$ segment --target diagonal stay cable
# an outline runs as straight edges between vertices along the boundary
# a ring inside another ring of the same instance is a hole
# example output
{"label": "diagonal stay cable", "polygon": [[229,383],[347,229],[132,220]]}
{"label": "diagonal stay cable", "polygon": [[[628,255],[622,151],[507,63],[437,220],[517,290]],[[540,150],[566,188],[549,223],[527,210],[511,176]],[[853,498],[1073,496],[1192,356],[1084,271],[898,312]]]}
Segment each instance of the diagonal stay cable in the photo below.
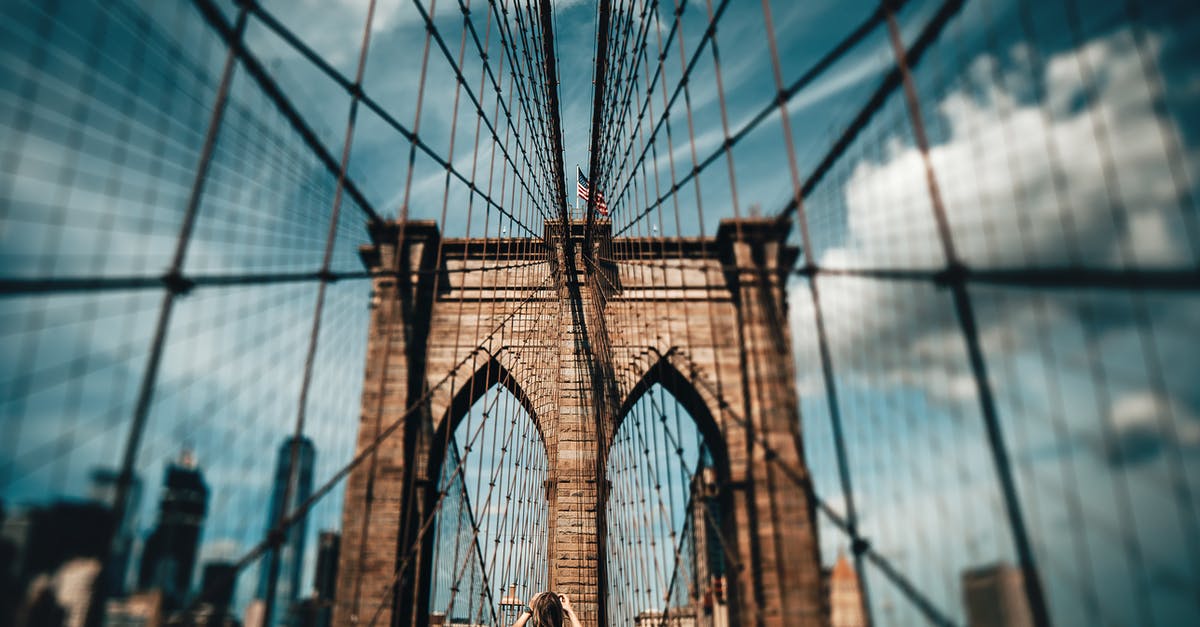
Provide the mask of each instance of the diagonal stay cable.
{"label": "diagonal stay cable", "polygon": [[[882,108],[888,97],[902,86],[902,71],[898,66],[889,71],[879,86],[851,121],[802,185],[800,197],[805,199],[829,172],[876,114]],[[963,0],[945,0],[904,55],[905,62],[909,68],[915,68],[928,50],[939,37],[949,22],[963,6]],[[797,199],[792,197],[778,214],[781,219],[787,220],[797,210]]]}
{"label": "diagonal stay cable", "polygon": [[[437,498],[428,511],[416,532],[411,543],[403,553],[397,555],[397,566],[394,570],[385,595],[377,606],[369,624],[377,622],[392,595],[405,580],[404,575],[409,569],[409,565],[416,556],[424,537],[432,528],[433,523],[438,519],[437,515],[448,494],[448,490],[439,490]],[[503,329],[511,318],[529,302],[528,298],[519,304],[505,321],[495,327],[492,333],[473,351],[460,361],[455,370],[462,366],[475,355],[492,336]],[[457,463],[448,476],[442,476],[445,481],[454,481],[463,475],[468,460],[466,456],[458,457]],[[482,433],[487,420],[483,420],[470,436],[464,448],[468,453],[474,446],[476,440]],[[507,431],[505,442],[501,446],[502,458],[506,455],[513,431]],[[501,469],[505,467],[501,462],[493,470],[491,483],[495,483]],[[526,336],[522,341],[523,346],[532,340],[532,336]],[[447,429],[447,448],[449,444],[451,434]],[[441,386],[450,376],[446,376],[437,385]],[[550,274],[539,287],[545,287]],[[497,396],[493,398],[493,404],[498,400]],[[492,355],[493,360],[499,352]],[[495,489],[493,484],[488,490]],[[472,532],[478,534],[477,528]],[[511,377],[511,371],[506,377]],[[418,401],[418,406],[424,401]]]}
{"label": "diagonal stay cable", "polygon": [[559,118],[556,60],[553,53],[553,29],[547,30],[552,19],[542,17],[540,5],[535,16],[535,7],[532,0],[527,0],[522,8],[514,12],[522,43],[523,57],[535,84],[535,90],[542,95],[535,100],[540,105],[538,119],[541,125],[540,133],[544,136],[542,142],[546,149],[545,160],[547,167],[542,170],[550,189],[551,203],[558,206],[557,216],[561,221],[565,216],[565,198],[562,159],[561,124]]}
{"label": "diagonal stay cable", "polygon": [[[548,141],[551,132],[549,126],[550,115],[547,105],[546,76],[543,64],[538,61],[542,55],[542,48],[538,43],[538,26],[541,22],[534,19],[532,5],[527,1],[522,7],[518,7],[511,12],[516,22],[515,36],[513,26],[505,17],[500,20],[502,42],[506,42],[506,49],[516,50],[519,36],[520,50],[520,63],[514,61],[510,66],[510,71],[516,71],[519,78],[517,83],[518,93],[526,110],[534,116],[525,121],[531,135],[542,140],[536,143],[542,152],[541,157],[544,164],[540,171],[544,183],[552,185],[553,171],[553,149]],[[504,7],[503,13],[506,17],[511,11]],[[551,203],[555,194],[551,191]]]}
{"label": "diagonal stay cable", "polygon": [[[475,348],[470,351],[408,407],[402,412],[369,443],[319,487],[286,518],[268,532],[265,538],[234,562],[234,568],[240,571],[282,540],[287,529],[306,516],[315,504],[332,491],[334,487],[352,471],[366,460],[393,434],[402,426],[407,418],[419,409],[466,364],[485,349],[485,344],[532,301],[539,291],[532,291],[519,304],[491,329]],[[548,274],[538,286],[538,290],[544,288],[552,277]]]}
{"label": "diagonal stay cable", "polygon": [[587,195],[584,259],[590,258],[593,225],[595,220],[596,207],[600,182],[596,180],[600,169],[600,137],[607,86],[606,76],[608,65],[609,24],[611,17],[611,0],[600,0],[598,7],[597,28],[597,40],[595,58],[591,135],[589,149],[590,158],[588,180],[590,186]]}
{"label": "diagonal stay cable", "polygon": [[[533,69],[534,65],[529,53],[529,45],[526,37],[527,29],[519,28],[522,45],[520,59],[516,53],[518,41],[507,18],[509,11],[507,7],[497,8],[495,0],[489,0],[489,6],[496,22],[503,49],[508,59],[510,76],[516,80],[509,85],[515,85],[518,100],[525,115],[524,123],[533,139],[534,146],[541,152],[540,157],[545,163],[549,162],[550,149],[544,142],[544,131],[536,125],[544,123],[544,112],[534,106],[535,100],[529,90],[536,81],[537,77]],[[520,16],[518,11],[516,18],[520,23]],[[513,133],[520,135],[519,131],[513,129]],[[539,98],[536,102],[545,102]]]}
{"label": "diagonal stay cable", "polygon": [[[641,93],[639,76],[643,67],[649,70],[649,58],[646,53],[649,43],[650,24],[657,23],[658,1],[651,6],[644,8],[642,15],[642,29],[637,35],[637,40],[631,51],[627,45],[622,46],[620,56],[614,55],[614,61],[618,69],[617,80],[624,76],[624,67],[632,65],[634,69],[624,82],[624,97],[618,90],[617,99],[621,104],[619,113],[614,107],[604,121],[607,128],[614,129],[603,145],[601,152],[605,169],[599,176],[604,187],[610,187],[609,183],[624,179],[626,189],[643,162],[631,162],[627,159],[636,137],[644,142],[644,138],[632,130],[635,126],[640,132],[642,120],[647,113],[653,118],[653,110],[650,103],[657,80],[651,81],[646,87],[645,98],[638,98],[642,102],[637,119],[631,117],[634,94]],[[676,4],[675,19],[667,39],[668,47],[674,39],[673,33],[679,28],[678,23],[688,5]],[[658,76],[663,71],[666,55],[660,53],[655,69]],[[616,156],[628,131],[628,140],[624,156],[618,160]],[[622,199],[622,194],[613,194],[610,200],[615,205]],[[652,13],[657,19],[648,19],[648,13]],[[632,61],[628,58],[632,51]],[[629,44],[629,37],[624,43]],[[628,170],[628,178],[624,177]]]}
{"label": "diagonal stay cable", "polygon": [[[465,178],[444,159],[437,154],[412,131],[397,120],[364,90],[361,83],[353,82],[343,75],[256,1],[251,1],[251,10],[260,21],[346,91],[352,94],[357,92],[360,101],[409,141],[417,143],[419,148],[442,167],[453,170],[457,178],[466,183]],[[477,108],[479,115],[487,124],[493,138],[498,141],[498,136],[489,119]],[[514,173],[520,171],[507,150],[502,150],[505,158],[513,168]],[[526,151],[522,145],[521,152],[527,167],[531,168]],[[512,126],[511,115],[505,107],[507,125]],[[520,179],[527,192],[532,193],[524,179]],[[440,38],[440,32],[430,31]],[[486,199],[487,195],[474,190]],[[498,85],[494,85],[499,93]]]}
{"label": "diagonal stay cable", "polygon": [[[255,2],[247,1],[247,6],[261,22],[286,41],[348,92],[361,91],[360,102],[441,167],[446,169],[469,189],[505,215],[509,215],[506,209],[481,190],[462,173],[363,91],[361,85],[354,84],[320,57]],[[258,84],[276,104],[329,171],[336,175],[337,162],[320,141],[254,54],[243,46],[239,51],[241,61]],[[231,36],[231,28],[214,0],[193,0],[211,26],[226,40]],[[346,191],[371,217],[372,222],[382,223],[382,219],[352,180],[348,179]],[[523,230],[539,240],[541,235],[521,222],[513,219]]]}
{"label": "diagonal stay cable", "polygon": [[[603,149],[597,153],[600,157],[593,160],[608,163],[607,151],[610,141],[615,142],[619,141],[623,124],[632,101],[633,92],[641,66],[641,54],[648,41],[650,20],[641,19],[638,31],[635,36],[633,25],[634,12],[630,10],[618,11],[618,19],[609,30],[616,31],[615,45],[609,44],[610,53],[606,66],[615,70],[606,80],[616,86],[611,97],[605,99],[609,106],[604,107],[604,115],[599,122],[592,125],[607,129],[616,129],[616,135],[608,133],[602,143]],[[630,43],[639,40],[634,44],[633,63],[630,62]],[[647,7],[643,7],[641,18],[648,13]],[[618,106],[611,105],[618,102]]]}
{"label": "diagonal stay cable", "polygon": [[[692,53],[662,112],[654,126],[647,143],[652,145],[658,133],[667,122],[671,111],[680,95],[682,95],[691,75],[707,46],[715,35],[716,25],[722,18],[731,0],[722,0],[712,17],[707,21],[707,28]],[[626,161],[634,145],[631,140],[622,158],[611,161]],[[648,155],[645,146],[635,162],[635,167]],[[686,5],[682,5],[676,12],[677,23]],[[669,34],[664,45],[664,51],[669,49],[671,38]],[[651,96],[653,83],[647,93],[647,106]],[[660,63],[668,53],[664,52],[660,57]],[[676,25],[672,24],[672,34]],[[620,193],[613,198],[620,198]]]}
{"label": "diagonal stay cable", "polygon": [[[214,0],[192,0],[206,21],[217,33],[226,44],[232,46],[239,60],[258,85],[298,133],[329,173],[335,176],[339,175],[339,162],[322,143],[315,132],[257,58],[245,45],[235,45],[238,35],[235,26],[226,21],[223,11]],[[347,177],[344,183],[346,192],[374,224],[382,224],[382,218],[351,178]]]}
{"label": "diagonal stay cable", "polygon": [[[802,75],[768,102],[749,120],[716,149],[680,178],[676,185],[630,220],[630,223],[639,220],[659,206],[724,154],[731,150],[770,116],[775,111],[781,102],[787,103],[824,74],[884,22],[884,10],[880,7],[815,63]],[[613,197],[620,198],[628,187],[631,178],[626,181],[621,191]],[[619,235],[628,229],[630,225],[626,225],[613,235]],[[908,0],[899,0],[901,5]]]}
{"label": "diagonal stay cable", "polygon": [[[551,125],[558,126],[557,113],[551,109],[548,80],[556,80],[556,76],[552,76],[546,72],[546,50],[542,33],[544,25],[531,0],[526,0],[523,6],[513,12],[517,31],[520,35],[522,59],[527,70],[530,83],[530,91],[526,96],[536,104],[537,120],[539,128],[530,127],[531,133],[540,138],[539,144],[544,152],[543,158],[545,165],[541,171],[550,187],[551,202],[555,202],[558,195],[553,190],[554,169],[555,163],[554,148],[551,142],[553,131]],[[510,31],[510,36],[515,44],[516,40]]]}
{"label": "diagonal stay cable", "polygon": [[[605,127],[615,128],[616,136],[613,140],[612,151],[614,155],[626,130],[625,123],[633,124],[630,114],[635,93],[639,93],[640,84],[638,80],[643,69],[649,69],[646,54],[646,49],[648,45],[651,20],[647,18],[647,14],[658,9],[658,0],[648,5],[644,5],[640,15],[641,27],[637,37],[637,42],[634,46],[632,63],[628,59],[628,46],[622,46],[621,57],[617,62],[618,76],[623,75],[626,68],[632,65],[632,70],[623,82],[624,95],[618,92],[616,100],[621,103],[618,111],[616,107],[609,107],[611,114],[606,116]],[[634,174],[642,164],[631,164],[623,160],[614,176],[620,179],[628,167]],[[599,159],[607,165],[611,165],[612,159],[606,157]],[[609,145],[606,141],[601,155],[607,155]],[[664,58],[660,58],[657,70],[661,71]],[[629,142],[633,142],[635,135],[630,131]],[[620,195],[613,195],[614,202],[620,199]],[[607,167],[603,183],[608,181]],[[631,11],[629,19],[633,19]]]}
{"label": "diagonal stay cable", "polygon": [[[954,627],[958,624],[945,615],[923,592],[871,546],[866,540],[856,535],[852,535],[851,540],[856,546],[858,551],[880,570],[884,576],[904,594],[917,608],[931,624],[941,627]],[[814,492],[809,495],[820,511],[840,530],[847,534],[849,527],[844,518]]]}
{"label": "diagonal stay cable", "polygon": [[[660,77],[662,78],[666,54],[661,52],[658,56],[658,64],[646,87],[646,98],[642,103],[637,118],[638,122],[644,119]],[[680,29],[681,16],[688,5],[684,4],[674,11],[674,18],[662,45],[669,47]],[[632,141],[623,155],[616,161],[627,162],[632,146]],[[654,141],[648,141],[646,146],[652,146]],[[620,197],[619,193],[613,196],[615,200]],[[644,147],[642,152],[643,156],[648,149]],[[643,159],[639,158],[636,163],[639,165]],[[655,133],[657,133],[658,126],[656,124]],[[646,46],[642,46],[643,54]],[[657,9],[654,14],[657,16]],[[652,133],[651,138],[655,137]],[[637,166],[632,169],[636,170]]]}
{"label": "diagonal stay cable", "polygon": [[[473,22],[469,19],[464,19],[480,58],[485,73],[492,87],[496,94],[501,94],[500,80],[491,67],[489,55],[480,41],[478,33]],[[500,99],[500,106],[503,111],[509,130],[518,135],[517,140],[521,147],[522,156],[527,168],[532,171],[533,167],[529,161],[528,152],[521,140],[522,138],[512,122],[513,115],[507,103]],[[514,62],[501,26],[497,30],[501,40],[502,48],[511,62]],[[525,99],[521,98],[518,102],[522,105],[527,125],[534,118]],[[458,0],[459,5],[465,16],[469,16],[469,8],[462,0]],[[535,148],[545,150],[538,141],[539,135],[533,134],[532,142]],[[524,84],[519,81],[516,85],[518,91],[523,91]],[[489,19],[494,19],[494,11],[489,13]],[[501,62],[501,72],[503,72],[503,56]],[[510,74],[514,70],[510,67]]]}
{"label": "diagonal stay cable", "polygon": [[[459,86],[467,95],[475,109],[478,119],[482,120],[488,129],[494,141],[499,142],[498,132],[485,112],[481,103],[466,79],[459,64],[455,59],[453,54],[447,46],[439,30],[434,23],[432,17],[419,0],[413,0],[413,4],[425,23],[427,29],[454,73],[455,79]],[[509,160],[515,174],[521,182],[525,183],[520,170],[516,164]],[[464,20],[469,21],[468,13],[464,10]],[[528,159],[526,159],[526,167],[532,169],[529,165]],[[540,211],[545,219],[545,211]],[[506,150],[503,155],[508,159]]]}

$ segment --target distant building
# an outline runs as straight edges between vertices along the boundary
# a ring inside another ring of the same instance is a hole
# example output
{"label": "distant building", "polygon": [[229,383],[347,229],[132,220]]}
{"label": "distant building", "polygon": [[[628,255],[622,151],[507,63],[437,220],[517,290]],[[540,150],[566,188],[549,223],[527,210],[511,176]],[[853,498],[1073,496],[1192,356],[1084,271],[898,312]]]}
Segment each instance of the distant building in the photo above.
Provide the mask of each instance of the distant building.
{"label": "distant building", "polygon": [[0,546],[6,559],[0,562],[4,587],[0,600],[0,623],[10,621],[14,624],[83,624],[90,612],[100,613],[103,608],[93,608],[97,579],[101,570],[99,559],[107,554],[112,532],[112,514],[105,504],[83,501],[59,501],[43,507],[34,507],[18,513],[7,513],[0,529]]}
{"label": "distant building", "polygon": [[501,625],[511,625],[518,619],[525,610],[527,606],[527,602],[518,595],[517,588],[517,584],[512,583],[507,592],[500,597],[498,605],[499,614],[498,618]]}
{"label": "distant building", "polygon": [[[129,569],[137,527],[137,514],[141,500],[142,485],[138,477],[133,477],[127,495],[127,504],[121,521],[116,521],[116,528],[105,574],[106,594],[110,596],[123,596],[128,585]],[[120,482],[120,474],[116,469],[98,468],[91,472],[91,499],[105,504],[111,509],[115,509],[116,500]]]}
{"label": "distant building", "polygon": [[194,602],[185,610],[172,612],[164,623],[168,627],[240,627],[241,623],[230,614],[229,610],[233,600],[237,574],[236,564],[218,561],[205,564],[203,571],[201,589]]}
{"label": "distant building", "polygon": [[831,627],[867,627],[868,623],[865,612],[859,578],[857,573],[844,553],[840,553],[829,575],[828,586]]}
{"label": "distant building", "polygon": [[322,531],[317,538],[317,571],[313,576],[313,596],[298,605],[299,622],[302,627],[329,627],[334,619],[334,594],[337,590],[337,559],[341,552],[342,536],[335,531]]}
{"label": "distant building", "polygon": [[164,623],[165,627],[241,627],[241,625],[235,618],[207,603],[197,602],[186,610],[173,612]]}
{"label": "distant building", "polygon": [[178,462],[169,464],[164,474],[164,487],[156,526],[148,538],[143,551],[139,576],[139,588],[145,590],[157,588],[163,591],[165,603],[168,609],[181,608],[187,600],[207,509],[208,489],[191,453],[185,450]]}
{"label": "distant building", "polygon": [[487,627],[481,624],[472,622],[468,618],[455,617],[447,618],[444,612],[433,612],[430,616],[429,623],[430,627]]}
{"label": "distant building", "polygon": [[207,603],[223,610],[227,609],[232,605],[238,571],[235,563],[218,561],[206,563],[203,569],[201,591],[198,598],[200,602]]}
{"label": "distant building", "polygon": [[264,627],[265,604],[262,600],[254,599],[247,607],[243,615],[243,627]]}
{"label": "distant building", "polygon": [[145,592],[134,593],[123,599],[109,600],[106,608],[104,624],[108,627],[161,627],[163,623],[163,599],[161,591],[153,590]]}
{"label": "distant building", "polygon": [[94,612],[100,614],[100,608],[93,607],[94,600],[97,596],[97,589],[101,582],[99,576],[102,569],[102,563],[96,558],[76,558],[65,563],[59,568],[54,577],[54,585],[58,602],[65,612],[63,627],[83,627],[96,621],[89,620]]}
{"label": "distant building", "polygon": [[98,623],[103,609],[95,605],[97,587],[102,566],[97,558],[77,558],[66,561],[53,573],[41,573],[34,577],[27,588],[23,602],[16,612],[13,623],[19,627],[82,627]]}
{"label": "distant building", "polygon": [[62,626],[66,619],[66,611],[58,602],[51,575],[42,573],[34,577],[27,588],[24,596],[15,612],[13,623],[15,627],[40,627],[44,625],[55,626]]}
{"label": "distant building", "polygon": [[970,627],[1029,627],[1033,625],[1032,617],[1025,594],[1023,576],[1020,569],[1005,563],[999,563],[965,571],[962,576],[963,599]]}
{"label": "distant building", "polygon": [[19,578],[27,580],[40,573],[53,573],[70,560],[81,557],[98,558],[107,555],[113,529],[111,510],[105,504],[86,501],[59,501],[44,507],[31,508],[23,516],[15,517],[11,523],[14,538],[18,539],[19,562],[16,566]]}
{"label": "distant building", "polygon": [[15,624],[16,619],[15,614],[23,599],[24,585],[22,569],[24,555],[28,542],[30,519],[27,512],[15,512],[5,506],[0,512],[0,624]]}
{"label": "distant building", "polygon": [[340,550],[340,534],[334,531],[324,530],[319,533],[312,595],[293,603],[288,610],[287,619],[291,627],[329,627],[332,623],[332,612],[337,580],[337,569]]}
{"label": "distant building", "polygon": [[207,603],[195,603],[186,610],[173,612],[165,622],[163,627],[241,627],[241,623],[227,613]]}
{"label": "distant building", "polygon": [[[693,602],[692,623],[699,627],[727,627],[729,623],[729,611],[726,590],[725,555],[722,549],[720,537],[723,514],[719,502],[719,492],[716,468],[703,463],[692,478],[691,502],[690,538],[695,558],[692,588],[698,597]],[[669,616],[668,621],[669,625],[677,625]]]}
{"label": "distant building", "polygon": [[697,627],[696,614],[689,608],[672,608],[665,611],[656,609],[639,612],[634,618],[634,627]]}
{"label": "distant building", "polygon": [[[304,548],[307,526],[307,517],[303,517],[288,529],[281,546],[266,553],[260,562],[259,581],[256,598],[272,603],[264,603],[264,613],[269,605],[275,608],[272,612],[274,616],[264,616],[264,625],[274,625],[283,624],[289,609],[300,596]],[[307,437],[285,439],[279,448],[270,506],[265,526],[268,533],[280,519],[310,497],[312,491],[315,450],[313,443]],[[271,580],[272,561],[277,559],[274,587]],[[296,462],[296,472],[292,472],[291,464],[294,451]]]}
{"label": "distant building", "polygon": [[318,538],[318,548],[316,568],[314,576],[314,589],[317,597],[322,599],[333,600],[336,589],[341,537],[337,531],[322,531]]}

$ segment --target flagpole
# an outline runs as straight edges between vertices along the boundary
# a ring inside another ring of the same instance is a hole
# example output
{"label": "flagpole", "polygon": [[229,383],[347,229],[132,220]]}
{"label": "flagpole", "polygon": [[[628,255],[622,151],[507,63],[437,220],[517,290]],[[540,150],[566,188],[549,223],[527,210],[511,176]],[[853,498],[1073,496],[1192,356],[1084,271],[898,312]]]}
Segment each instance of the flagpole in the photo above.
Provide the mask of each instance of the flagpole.
{"label": "flagpole", "polygon": [[[576,215],[578,215],[579,207],[579,194],[577,193],[575,198],[574,209]],[[577,162],[577,182],[578,180],[578,176],[581,171]]]}

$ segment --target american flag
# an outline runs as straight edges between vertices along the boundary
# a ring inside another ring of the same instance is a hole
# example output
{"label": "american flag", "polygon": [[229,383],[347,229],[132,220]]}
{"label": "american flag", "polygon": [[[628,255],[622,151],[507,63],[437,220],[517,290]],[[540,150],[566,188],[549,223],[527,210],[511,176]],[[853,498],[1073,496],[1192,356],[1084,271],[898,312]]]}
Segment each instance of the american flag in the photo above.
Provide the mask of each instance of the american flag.
{"label": "american flag", "polygon": [[[580,168],[577,168],[578,179],[577,180],[577,197],[587,201],[589,193],[589,181]],[[599,213],[604,216],[608,216],[608,208],[602,192],[597,192],[596,197],[596,207]]]}

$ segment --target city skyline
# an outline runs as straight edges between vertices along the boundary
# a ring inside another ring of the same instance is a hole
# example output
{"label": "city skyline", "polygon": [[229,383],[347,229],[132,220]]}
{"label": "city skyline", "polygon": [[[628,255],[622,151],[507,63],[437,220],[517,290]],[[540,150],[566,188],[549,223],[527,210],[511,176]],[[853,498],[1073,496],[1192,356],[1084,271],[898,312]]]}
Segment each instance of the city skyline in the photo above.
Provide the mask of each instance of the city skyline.
{"label": "city skyline", "polygon": [[190,598],[194,573],[198,565],[197,558],[205,521],[208,511],[209,489],[191,451],[184,447],[177,462],[169,463],[164,472],[158,511],[154,526],[145,540],[139,565],[138,578],[138,589],[162,589],[169,609],[181,609]]}
{"label": "city skyline", "polygon": [[[273,608],[270,614],[264,616],[265,625],[283,624],[289,607],[301,596],[301,578],[308,521],[306,517],[286,530],[281,548],[269,550],[259,563],[257,599],[269,600],[265,606]],[[280,446],[269,506],[264,524],[264,534],[268,534],[283,518],[311,496],[316,452],[313,442],[305,436],[287,438]]]}
{"label": "city skyline", "polygon": [[[740,625],[763,613],[814,615],[828,591],[830,614],[880,623],[970,623],[1003,614],[1019,624],[1186,624],[1200,615],[1200,353],[1193,350],[1200,313],[1200,80],[1200,10],[1183,0],[804,2],[508,2],[12,0],[0,7],[0,586],[0,610],[73,622],[107,608],[82,597],[92,578],[115,600],[114,616],[175,615],[206,604],[260,627],[296,620],[400,622],[398,611],[473,620],[512,595],[553,585],[569,592],[587,616],[619,623],[686,605],[697,623],[717,622],[723,603]],[[571,202],[577,168],[608,204],[603,216]]]}
{"label": "city skyline", "polygon": [[[203,460],[187,445],[163,463],[162,479],[147,492],[140,477],[134,476],[130,511],[112,536],[112,548],[103,572],[106,597],[157,606],[163,618],[201,602],[213,605],[212,593],[205,586],[232,576],[227,589],[230,614],[237,616],[265,582],[266,556],[249,570],[253,576],[228,570],[238,552],[203,533],[209,504],[222,496],[208,489]],[[303,548],[309,530],[295,527],[287,537],[280,579],[284,594],[278,595],[276,624],[289,620],[311,592],[328,603],[332,598],[330,578],[335,577],[338,533],[322,528],[312,530],[317,545],[310,551]],[[93,487],[84,498],[57,495],[14,503],[0,501],[0,520],[17,521],[31,513],[56,522],[37,525],[56,535],[79,516],[54,513],[50,519],[37,512],[86,511],[99,520],[110,514],[118,473],[112,468],[94,467],[86,473]],[[306,438],[300,439],[301,484],[291,497],[292,505],[306,499],[311,491],[311,475],[316,446]],[[270,502],[260,509],[268,528],[277,516],[282,493],[277,484],[272,486]],[[286,468],[293,438],[289,436],[280,444],[276,475],[286,481]],[[101,538],[90,535],[92,549],[62,549],[85,558],[110,551]],[[155,516],[138,519],[142,506],[153,509]],[[328,604],[314,609],[328,624]],[[146,592],[159,591],[158,601],[147,601]],[[48,567],[34,563],[27,569],[41,573]],[[91,525],[103,535],[104,525]],[[28,523],[18,535],[35,523]],[[312,582],[310,589],[303,582]]]}

